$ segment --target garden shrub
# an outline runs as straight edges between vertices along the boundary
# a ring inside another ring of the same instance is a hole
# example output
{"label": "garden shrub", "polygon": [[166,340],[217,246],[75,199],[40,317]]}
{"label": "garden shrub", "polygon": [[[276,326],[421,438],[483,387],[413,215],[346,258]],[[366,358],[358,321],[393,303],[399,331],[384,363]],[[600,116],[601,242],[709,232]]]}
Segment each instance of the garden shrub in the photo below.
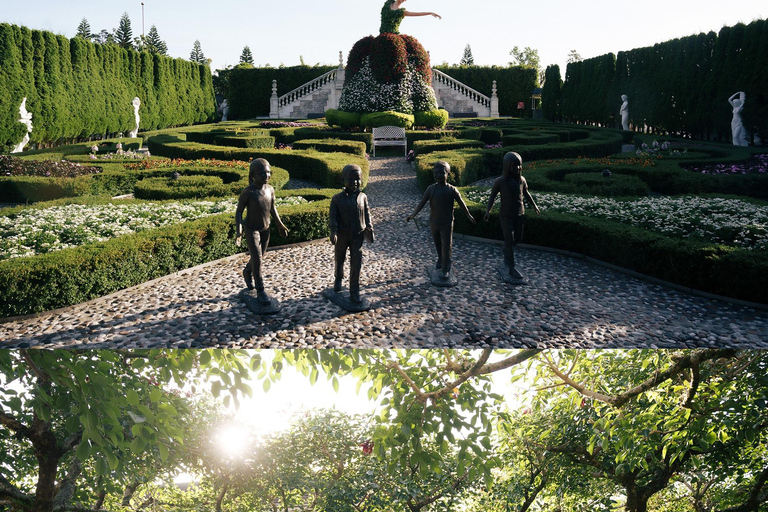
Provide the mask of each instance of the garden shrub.
{"label": "garden shrub", "polygon": [[367,182],[370,165],[366,159],[353,155],[338,153],[322,153],[310,150],[244,149],[200,144],[181,141],[178,137],[171,135],[157,135],[148,139],[147,144],[153,153],[173,158],[182,158],[192,160],[204,158],[224,160],[241,160],[246,161],[257,158],[265,158],[274,166],[286,169],[292,178],[307,180],[329,188],[343,187],[342,170],[346,164],[358,164],[363,172],[363,188]]}
{"label": "garden shrub", "polygon": [[502,141],[502,132],[500,129],[490,128],[484,128],[480,130],[480,135],[479,140],[488,145],[496,144]]}
{"label": "garden shrub", "polygon": [[412,145],[412,148],[417,155],[421,155],[436,151],[445,151],[463,148],[482,148],[486,145],[482,142],[477,140],[470,140],[446,138],[447,139],[414,141]]}
{"label": "garden shrub", "polygon": [[275,138],[271,136],[249,136],[227,135],[217,135],[214,139],[214,144],[242,148],[263,149],[265,148],[270,149],[275,147]]}
{"label": "garden shrub", "polygon": [[519,134],[503,135],[501,139],[502,146],[531,145],[540,145],[556,143],[560,142],[560,138],[558,135],[549,133],[537,133],[534,132],[526,134]]}
{"label": "garden shrub", "polygon": [[326,122],[332,126],[337,126],[343,129],[349,129],[359,127],[361,114],[359,113],[342,111],[335,109],[328,109],[325,113]]}
{"label": "garden shrub", "polygon": [[619,174],[614,172],[608,177],[604,177],[600,171],[593,172],[582,172],[566,174],[564,177],[564,184],[568,186],[570,193],[589,194],[600,196],[642,196],[647,195],[650,191],[650,187],[637,177]]}
{"label": "garden shrub", "polygon": [[385,111],[366,114],[363,114],[360,121],[361,125],[367,128],[371,128],[385,126],[397,126],[405,128],[409,128],[413,125],[414,119],[414,115],[391,111]]}
{"label": "garden shrub", "polygon": [[322,152],[330,153],[334,152],[347,153],[363,157],[365,157],[366,151],[366,143],[359,141],[346,141],[335,139],[307,139],[303,140],[298,140],[293,143],[293,149],[313,149]]}
{"label": "garden shrub", "polygon": [[447,110],[439,109],[438,110],[414,112],[414,126],[421,127],[429,129],[433,128],[437,128],[441,129],[445,127],[449,118],[449,114]]}
{"label": "garden shrub", "polygon": [[[233,196],[231,187],[224,185],[223,181],[218,176],[210,176],[198,175],[196,176],[181,176],[175,179],[166,177],[147,178],[137,182],[134,188],[134,195],[137,199],[154,200],[217,197]],[[247,181],[243,181],[241,189],[247,186]]]}
{"label": "garden shrub", "polygon": [[295,130],[294,136],[295,140],[316,139],[323,139],[330,138],[344,140],[357,141],[364,142],[366,146],[366,151],[370,152],[372,148],[372,134],[361,132],[347,132],[330,129],[312,128],[300,128]]}

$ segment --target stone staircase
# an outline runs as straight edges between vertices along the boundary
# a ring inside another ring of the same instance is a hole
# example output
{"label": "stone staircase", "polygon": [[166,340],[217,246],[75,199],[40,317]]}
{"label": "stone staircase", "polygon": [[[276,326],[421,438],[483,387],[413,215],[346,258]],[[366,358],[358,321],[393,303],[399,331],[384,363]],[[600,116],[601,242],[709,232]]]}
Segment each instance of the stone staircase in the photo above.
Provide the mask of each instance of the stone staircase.
{"label": "stone staircase", "polygon": [[[339,67],[281,96],[277,97],[277,84],[273,79],[272,94],[270,101],[270,118],[291,119],[303,119],[322,116],[327,109],[337,109],[344,82],[344,71],[342,53],[339,51]],[[450,117],[499,117],[498,108],[498,98],[496,94],[496,81],[492,85],[492,96],[488,97],[471,88],[440,71],[432,69],[432,84],[439,107],[448,110]]]}

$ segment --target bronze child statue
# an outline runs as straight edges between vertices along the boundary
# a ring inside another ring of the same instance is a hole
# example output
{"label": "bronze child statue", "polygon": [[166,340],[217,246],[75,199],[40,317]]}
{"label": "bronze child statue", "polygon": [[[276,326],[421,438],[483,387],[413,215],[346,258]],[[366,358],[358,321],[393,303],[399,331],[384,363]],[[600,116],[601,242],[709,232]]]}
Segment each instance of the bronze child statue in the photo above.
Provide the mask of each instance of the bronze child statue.
{"label": "bronze child statue", "polygon": [[539,215],[540,211],[529,191],[527,182],[522,175],[522,158],[518,153],[509,152],[504,155],[502,176],[495,181],[492,187],[484,220],[488,221],[497,195],[501,193],[500,222],[504,240],[504,262],[506,267],[502,273],[504,280],[512,284],[520,284],[524,283],[524,276],[515,268],[514,246],[522,240],[525,218],[525,207],[524,203],[526,199]]}
{"label": "bronze child statue", "polygon": [[470,213],[457,188],[447,183],[450,172],[450,165],[444,161],[437,161],[434,166],[433,172],[436,183],[429,186],[425,192],[423,197],[411,215],[406,218],[407,222],[414,218],[429,201],[430,205],[430,228],[438,256],[435,268],[438,272],[434,274],[430,271],[433,284],[441,286],[450,286],[455,285],[456,281],[452,279],[450,273],[452,265],[452,238],[454,219],[454,202],[458,203],[459,207],[472,223],[476,222]]}
{"label": "bronze child statue", "polygon": [[[362,264],[362,248],[364,240],[373,241],[373,228],[371,222],[367,197],[360,189],[362,181],[362,171],[359,166],[352,164],[343,167],[344,190],[333,196],[330,207],[330,241],[334,245],[335,265],[335,274],[333,292],[325,295],[346,310],[353,311],[361,311],[369,309],[369,303],[360,297],[360,275]],[[350,257],[349,301],[341,295],[343,274],[347,251]]]}
{"label": "bronze child statue", "polygon": [[[271,217],[275,218],[280,234],[284,237],[288,235],[288,230],[281,220],[276,208],[274,188],[268,183],[271,176],[271,168],[267,160],[260,158],[252,161],[249,170],[249,186],[243,189],[240,195],[235,216],[237,238],[236,245],[241,244],[243,225],[245,229],[245,237],[250,255],[250,260],[243,271],[243,276],[249,290],[256,289],[256,301],[263,306],[268,306],[273,300],[265,293],[262,275],[262,264],[269,242]],[[247,209],[247,217],[243,219],[243,211]]]}

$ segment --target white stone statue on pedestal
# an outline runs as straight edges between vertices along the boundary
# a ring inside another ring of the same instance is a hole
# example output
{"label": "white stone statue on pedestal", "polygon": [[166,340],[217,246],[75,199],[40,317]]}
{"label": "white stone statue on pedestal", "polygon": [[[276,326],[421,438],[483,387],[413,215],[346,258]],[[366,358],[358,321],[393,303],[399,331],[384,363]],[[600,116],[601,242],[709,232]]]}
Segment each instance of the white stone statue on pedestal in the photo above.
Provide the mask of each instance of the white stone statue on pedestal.
{"label": "white stone statue on pedestal", "polygon": [[228,101],[227,99],[224,99],[220,105],[219,108],[220,113],[221,112],[222,116],[221,121],[227,121],[229,108]]}
{"label": "white stone statue on pedestal", "polygon": [[747,146],[748,144],[747,134],[742,122],[741,113],[744,107],[746,97],[744,92],[737,92],[728,99],[733,108],[733,116],[731,125],[732,133],[732,143],[736,146]]}
{"label": "white stone statue on pedestal", "polygon": [[628,95],[622,95],[621,98],[623,102],[620,109],[620,113],[622,128],[624,130],[630,130],[629,123],[629,118]]}
{"label": "white stone statue on pedestal", "polygon": [[27,131],[24,136],[21,142],[12,149],[11,153],[18,153],[22,152],[24,147],[28,144],[30,138],[29,134],[31,133],[33,127],[32,124],[32,114],[26,110],[26,97],[24,97],[22,101],[19,109],[20,117],[18,121],[23,124],[27,127]]}
{"label": "white stone statue on pedestal", "polygon": [[141,103],[140,99],[137,97],[133,97],[132,104],[134,109],[135,119],[135,129],[129,132],[129,137],[136,138],[139,130],[140,121],[139,110]]}

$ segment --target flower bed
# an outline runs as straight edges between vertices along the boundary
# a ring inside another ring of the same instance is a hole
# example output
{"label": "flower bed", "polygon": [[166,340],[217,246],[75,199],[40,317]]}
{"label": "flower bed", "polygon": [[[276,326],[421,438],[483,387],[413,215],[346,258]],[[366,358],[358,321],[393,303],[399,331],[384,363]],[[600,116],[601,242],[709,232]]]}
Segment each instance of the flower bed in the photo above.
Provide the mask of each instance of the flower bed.
{"label": "flower bed", "polygon": [[[0,232],[4,233],[0,241],[0,260],[37,255],[91,243],[104,241],[124,235],[181,223],[223,213],[235,214],[236,201],[231,199],[219,201],[156,203],[132,202],[100,205],[70,204],[41,209],[37,208],[26,208],[15,214],[0,217]],[[306,203],[305,198],[295,196],[276,199],[278,207]]]}
{"label": "flower bed", "polygon": [[[683,197],[649,197],[631,201],[625,201],[603,198],[541,193],[534,195],[541,209],[616,221],[648,229],[660,234],[676,238],[695,237],[715,243],[748,249],[768,249],[768,207],[737,199],[731,199],[689,196]],[[487,203],[489,190],[469,190],[466,194],[469,200],[480,203]]]}
{"label": "flower bed", "polygon": [[58,161],[48,160],[25,160],[15,157],[4,155],[0,155],[0,175],[9,176],[63,177],[69,178],[99,173],[103,168],[95,166],[85,166],[78,163],[74,163],[63,160]]}
{"label": "flower bed", "polygon": [[724,164],[724,163],[705,165],[695,164],[697,165],[683,166],[688,170],[701,173],[701,174],[718,175],[768,174],[768,154],[756,154],[748,162]]}

